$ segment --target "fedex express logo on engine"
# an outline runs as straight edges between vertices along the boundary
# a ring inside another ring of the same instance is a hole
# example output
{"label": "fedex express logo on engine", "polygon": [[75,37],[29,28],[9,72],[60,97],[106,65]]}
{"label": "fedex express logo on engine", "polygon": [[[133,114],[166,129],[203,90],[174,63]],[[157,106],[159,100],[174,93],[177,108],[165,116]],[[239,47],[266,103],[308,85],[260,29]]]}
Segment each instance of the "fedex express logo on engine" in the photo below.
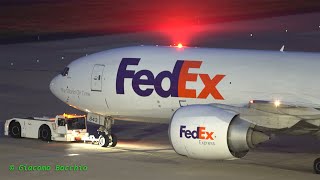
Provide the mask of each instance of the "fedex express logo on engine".
{"label": "fedex express logo on engine", "polygon": [[213,135],[214,132],[212,132],[206,131],[206,128],[204,127],[197,127],[197,129],[192,131],[193,130],[187,130],[185,125],[181,125],[180,128],[180,138],[182,138],[184,137],[188,139],[192,138],[193,139],[211,140],[214,140]]}
{"label": "fedex express logo on engine", "polygon": [[[132,87],[135,93],[139,95],[144,97],[149,96],[155,91],[160,96],[165,98],[170,96],[173,97],[196,98],[201,98],[205,99],[210,95],[217,100],[224,100],[223,96],[219,92],[216,87],[219,83],[225,76],[225,75],[218,74],[211,78],[208,74],[202,74],[188,73],[189,69],[194,68],[200,68],[203,61],[195,61],[177,60],[174,67],[172,72],[166,70],[161,72],[156,76],[149,70],[141,70],[137,72],[133,70],[128,70],[128,66],[136,66],[140,63],[140,58],[123,58],[119,66],[117,75],[116,84],[116,94],[124,94],[124,83],[125,79],[132,79]],[[198,96],[195,89],[186,89],[186,82],[197,82],[199,76],[204,85],[204,87]],[[166,90],[162,88],[162,81],[166,78],[170,79],[170,88]],[[150,85],[154,87],[152,88],[140,89],[140,85]]]}
{"label": "fedex express logo on engine", "polygon": [[206,130],[206,127],[200,126],[195,129],[197,130],[188,130],[187,127],[188,126],[182,125],[180,127],[180,138],[184,138],[197,140],[199,145],[205,145],[203,146],[211,145],[209,146],[215,145],[215,143],[214,141],[216,137],[214,136],[214,132]]}

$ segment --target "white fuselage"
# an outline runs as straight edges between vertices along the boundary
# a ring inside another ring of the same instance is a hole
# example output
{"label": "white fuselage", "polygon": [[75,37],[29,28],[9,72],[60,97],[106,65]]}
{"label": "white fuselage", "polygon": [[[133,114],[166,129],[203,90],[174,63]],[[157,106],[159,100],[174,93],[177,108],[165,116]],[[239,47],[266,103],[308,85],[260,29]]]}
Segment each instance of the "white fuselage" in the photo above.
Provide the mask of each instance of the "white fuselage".
{"label": "white fuselage", "polygon": [[117,119],[153,122],[168,122],[173,113],[181,106],[193,104],[203,104],[214,103],[241,106],[245,105],[251,100],[279,100],[293,104],[315,107],[320,107],[320,86],[318,82],[320,62],[320,54],[312,53],[285,52],[249,50],[235,50],[200,48],[187,48],[142,46],[122,48],[105,51],[81,58],[69,64],[69,71],[65,76],[59,75],[53,79],[50,85],[50,89],[59,99],[76,108],[85,111],[113,117]]}

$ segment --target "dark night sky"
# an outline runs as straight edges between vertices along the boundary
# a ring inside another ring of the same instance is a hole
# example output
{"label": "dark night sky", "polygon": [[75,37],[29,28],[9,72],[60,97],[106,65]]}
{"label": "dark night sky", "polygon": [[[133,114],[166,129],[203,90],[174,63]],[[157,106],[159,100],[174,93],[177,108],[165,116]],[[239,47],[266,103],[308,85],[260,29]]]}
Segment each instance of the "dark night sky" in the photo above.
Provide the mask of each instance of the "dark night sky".
{"label": "dark night sky", "polygon": [[320,0],[310,0],[306,1],[302,0],[228,0],[224,1],[218,0],[188,0],[182,1],[160,0],[117,0],[101,1],[93,0],[89,1],[85,0],[70,0],[66,1],[58,0],[0,0],[0,38],[6,37],[17,34],[33,34],[38,33],[42,34],[59,33],[83,33],[102,34],[148,30],[166,29],[167,30],[179,28],[186,29],[194,25],[203,25],[226,21],[257,18],[320,11]]}

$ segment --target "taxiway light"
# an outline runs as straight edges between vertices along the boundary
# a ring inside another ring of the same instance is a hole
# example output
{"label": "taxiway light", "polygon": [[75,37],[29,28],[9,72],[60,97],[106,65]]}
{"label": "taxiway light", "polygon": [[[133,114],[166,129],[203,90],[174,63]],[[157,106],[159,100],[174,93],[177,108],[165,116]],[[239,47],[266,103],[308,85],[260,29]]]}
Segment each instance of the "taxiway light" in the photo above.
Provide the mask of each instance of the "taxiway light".
{"label": "taxiway light", "polygon": [[68,154],[65,156],[78,156],[80,154]]}
{"label": "taxiway light", "polygon": [[281,103],[280,100],[275,100],[274,105],[277,107],[279,107]]}

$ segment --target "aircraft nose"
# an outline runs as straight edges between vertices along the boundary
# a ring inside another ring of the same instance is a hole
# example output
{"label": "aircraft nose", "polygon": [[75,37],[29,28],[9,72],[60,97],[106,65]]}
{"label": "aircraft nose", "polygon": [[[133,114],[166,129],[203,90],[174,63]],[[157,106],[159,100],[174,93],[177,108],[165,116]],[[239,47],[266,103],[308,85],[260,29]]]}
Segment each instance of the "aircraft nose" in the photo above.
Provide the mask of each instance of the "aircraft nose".
{"label": "aircraft nose", "polygon": [[58,93],[57,90],[58,92],[58,86],[57,88],[58,84],[57,86],[58,77],[57,76],[53,78],[50,83],[49,87],[51,92],[57,97]]}

